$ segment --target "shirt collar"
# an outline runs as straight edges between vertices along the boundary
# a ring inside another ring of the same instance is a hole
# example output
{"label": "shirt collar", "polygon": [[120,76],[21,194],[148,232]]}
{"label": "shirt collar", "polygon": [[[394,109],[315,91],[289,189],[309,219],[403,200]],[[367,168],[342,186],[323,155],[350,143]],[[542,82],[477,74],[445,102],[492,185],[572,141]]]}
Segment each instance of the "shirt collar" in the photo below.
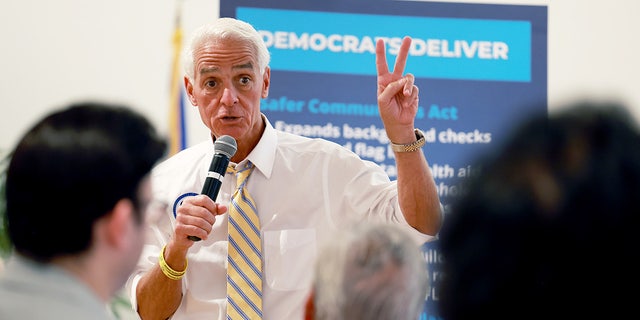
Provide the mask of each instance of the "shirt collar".
{"label": "shirt collar", "polygon": [[247,161],[251,161],[254,165],[266,178],[270,178],[275,160],[277,141],[277,135],[276,131],[263,113],[262,117],[265,123],[265,129],[261,138],[256,146],[247,157],[237,165],[244,165]]}

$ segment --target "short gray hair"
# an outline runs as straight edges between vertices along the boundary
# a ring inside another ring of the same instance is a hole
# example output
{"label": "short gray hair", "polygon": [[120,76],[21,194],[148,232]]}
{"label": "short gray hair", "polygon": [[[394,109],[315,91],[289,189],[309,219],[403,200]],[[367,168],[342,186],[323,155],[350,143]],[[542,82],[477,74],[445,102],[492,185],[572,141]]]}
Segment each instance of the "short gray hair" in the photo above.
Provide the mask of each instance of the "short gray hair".
{"label": "short gray hair", "polygon": [[217,18],[214,22],[200,26],[195,30],[188,45],[183,52],[183,64],[185,73],[190,80],[193,80],[195,75],[194,56],[194,51],[208,42],[224,39],[232,39],[249,42],[252,46],[256,54],[257,62],[262,75],[270,62],[270,54],[259,32],[253,26],[246,22],[233,18],[227,17]]}
{"label": "short gray hair", "polygon": [[419,247],[406,231],[393,224],[379,224],[363,223],[347,230],[331,240],[329,244],[322,248],[317,260],[313,286],[314,294],[315,320],[379,319],[408,320],[417,320],[423,308],[429,287],[426,261]]}

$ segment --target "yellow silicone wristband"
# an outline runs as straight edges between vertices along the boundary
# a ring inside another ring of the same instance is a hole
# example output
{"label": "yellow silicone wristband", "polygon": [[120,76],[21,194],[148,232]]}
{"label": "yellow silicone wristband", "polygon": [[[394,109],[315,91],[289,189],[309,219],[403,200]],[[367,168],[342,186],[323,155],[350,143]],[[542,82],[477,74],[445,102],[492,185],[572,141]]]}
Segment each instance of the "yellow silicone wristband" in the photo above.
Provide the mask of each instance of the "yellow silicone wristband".
{"label": "yellow silicone wristband", "polygon": [[159,265],[164,275],[170,279],[175,280],[179,280],[183,277],[187,270],[188,264],[188,260],[185,260],[186,266],[185,264],[185,269],[182,271],[177,271],[171,268],[166,262],[164,258],[164,253],[166,246],[165,244],[162,249],[159,256]]}

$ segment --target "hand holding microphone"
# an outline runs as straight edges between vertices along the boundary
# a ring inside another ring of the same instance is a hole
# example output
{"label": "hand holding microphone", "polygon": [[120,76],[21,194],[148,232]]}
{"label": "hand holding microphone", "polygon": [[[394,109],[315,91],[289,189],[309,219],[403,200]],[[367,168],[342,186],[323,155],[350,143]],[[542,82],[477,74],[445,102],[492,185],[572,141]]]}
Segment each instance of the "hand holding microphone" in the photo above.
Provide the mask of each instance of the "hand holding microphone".
{"label": "hand holding microphone", "polygon": [[[214,155],[209,168],[201,194],[205,194],[215,201],[219,192],[222,182],[222,180],[227,170],[230,159],[237,152],[237,144],[234,138],[228,135],[224,135],[217,138],[214,144]],[[201,239],[195,236],[188,236],[189,239],[193,241],[200,241]]]}

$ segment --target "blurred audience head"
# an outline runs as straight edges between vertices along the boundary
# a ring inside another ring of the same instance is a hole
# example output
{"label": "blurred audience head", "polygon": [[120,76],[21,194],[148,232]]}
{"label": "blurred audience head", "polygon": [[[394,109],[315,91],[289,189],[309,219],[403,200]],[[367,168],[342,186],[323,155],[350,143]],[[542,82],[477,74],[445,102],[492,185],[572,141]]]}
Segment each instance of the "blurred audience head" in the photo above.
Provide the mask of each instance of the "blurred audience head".
{"label": "blurred audience head", "polygon": [[27,131],[11,154],[6,174],[5,194],[6,198],[6,214],[9,237],[16,253],[31,260],[41,263],[59,263],[67,265],[80,261],[89,265],[91,260],[101,258],[100,265],[111,268],[111,272],[118,273],[118,281],[121,285],[137,262],[144,240],[142,229],[145,211],[151,196],[148,174],[156,162],[165,154],[166,145],[146,118],[124,106],[95,102],[86,102],[71,105],[47,115]]}
{"label": "blurred audience head", "polygon": [[305,318],[320,320],[353,320],[362,319],[417,320],[423,308],[428,288],[428,279],[426,263],[423,254],[416,242],[397,226],[390,224],[368,224],[364,223],[344,231],[323,248],[317,259],[312,293],[307,304]]}
{"label": "blurred audience head", "polygon": [[476,164],[481,172],[468,180],[465,194],[456,199],[441,231],[439,243],[444,262],[444,279],[440,284],[439,311],[445,320],[480,318],[589,318],[625,316],[631,312],[640,258],[636,235],[640,214],[640,137],[636,123],[624,107],[615,103],[595,103],[585,102],[571,105],[554,113],[533,117],[520,125],[497,152],[482,157]]}

